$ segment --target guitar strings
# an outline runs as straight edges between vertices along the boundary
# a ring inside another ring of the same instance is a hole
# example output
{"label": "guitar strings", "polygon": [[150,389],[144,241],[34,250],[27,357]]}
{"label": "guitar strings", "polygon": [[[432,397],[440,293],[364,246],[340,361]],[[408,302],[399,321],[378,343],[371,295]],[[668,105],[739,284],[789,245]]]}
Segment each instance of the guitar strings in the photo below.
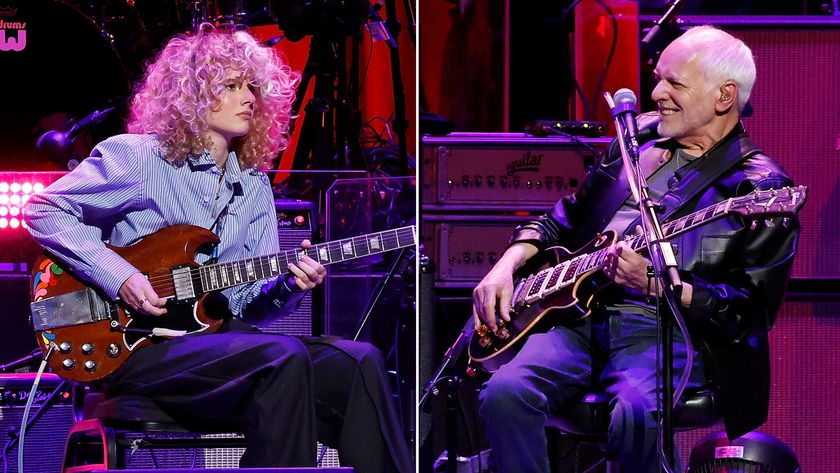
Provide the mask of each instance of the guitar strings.
{"label": "guitar strings", "polygon": [[[367,243],[369,238],[373,235],[381,237],[384,252],[414,244],[414,226],[407,226],[370,235],[358,236],[314,245],[306,249],[287,250],[271,255],[263,255],[239,261],[202,265],[190,269],[189,276],[185,279],[193,280],[197,277],[202,279],[201,271],[210,272],[224,266],[238,265],[247,261],[253,262],[253,274],[258,271],[264,275],[272,271],[271,258],[281,258],[285,261],[276,261],[278,268],[277,276],[289,273],[289,264],[299,262],[298,254],[304,253],[316,260],[320,259],[318,255],[320,250],[326,249],[328,258],[331,250],[339,250],[348,242],[354,250],[354,256],[350,258],[344,258],[338,261],[326,260],[327,264],[344,261],[355,258],[356,243]],[[166,275],[150,277],[149,281],[152,285],[154,290],[164,299],[174,295],[176,283],[172,272]],[[410,238],[411,244],[402,246],[400,242]],[[360,257],[376,254],[382,252],[376,251]],[[254,280],[264,279],[271,276],[265,276]],[[241,281],[245,283],[254,281]]]}

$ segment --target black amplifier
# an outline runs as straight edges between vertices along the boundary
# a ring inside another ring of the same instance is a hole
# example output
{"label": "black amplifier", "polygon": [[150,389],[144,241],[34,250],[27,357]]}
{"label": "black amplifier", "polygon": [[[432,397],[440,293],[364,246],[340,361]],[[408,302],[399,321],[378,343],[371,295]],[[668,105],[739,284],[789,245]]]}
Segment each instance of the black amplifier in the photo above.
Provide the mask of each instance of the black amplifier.
{"label": "black amplifier", "polygon": [[424,136],[422,142],[422,203],[425,211],[449,211],[453,206],[460,210],[484,210],[489,206],[501,210],[545,210],[561,197],[577,190],[583,181],[587,170],[610,142],[610,138],[569,138],[553,137],[537,138],[521,133],[454,133],[441,137]]}
{"label": "black amplifier", "polygon": [[[26,431],[24,453],[24,473],[32,473],[57,472],[61,470],[65,439],[74,419],[73,398],[70,388],[65,385],[60,392],[55,392],[61,385],[61,379],[54,374],[45,373],[36,392],[29,416],[30,420],[34,418],[36,411],[43,407],[40,417],[32,422]],[[5,436],[4,443],[13,435],[18,435],[25,407],[36,373],[1,373],[0,378],[0,429],[10,436]],[[18,443],[6,455],[6,471],[18,471]],[[45,402],[54,392],[55,396],[50,404],[43,408]]]}

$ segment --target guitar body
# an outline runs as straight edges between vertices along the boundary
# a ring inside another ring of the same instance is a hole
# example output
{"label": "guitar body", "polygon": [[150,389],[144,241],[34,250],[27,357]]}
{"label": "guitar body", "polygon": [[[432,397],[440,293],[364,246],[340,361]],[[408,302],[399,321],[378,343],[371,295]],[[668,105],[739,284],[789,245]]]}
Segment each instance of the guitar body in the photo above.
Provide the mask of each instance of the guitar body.
{"label": "guitar body", "polygon": [[[109,247],[146,275],[160,297],[168,297],[167,314],[159,317],[136,313],[124,304],[107,299],[101,292],[97,292],[108,318],[102,320],[35,331],[38,343],[45,354],[50,344],[55,343],[56,348],[47,362],[54,372],[70,380],[81,382],[91,382],[111,374],[135,351],[162,337],[151,334],[153,328],[160,327],[187,332],[216,331],[222,323],[222,319],[214,319],[204,312],[205,293],[192,299],[175,300],[172,269],[182,267],[196,267],[195,256],[202,246],[218,244],[219,240],[213,233],[200,227],[185,225],[176,225],[161,230],[128,247]],[[36,302],[72,293],[80,294],[90,287],[61,262],[48,253],[43,253],[33,265],[31,292],[31,301]]]}
{"label": "guitar body", "polygon": [[[489,372],[493,372],[513,358],[531,333],[544,332],[559,324],[578,321],[588,316],[591,312],[589,305],[598,291],[610,282],[600,270],[593,270],[582,274],[567,283],[565,287],[544,297],[539,297],[532,301],[515,304],[511,311],[511,319],[509,323],[502,323],[495,333],[489,331],[477,331],[472,334],[468,349],[471,364]],[[562,247],[548,248],[534,258],[514,275],[514,288],[524,286],[523,290],[527,290],[527,279],[542,270],[610,246],[616,239],[615,232],[606,232],[573,253]]]}

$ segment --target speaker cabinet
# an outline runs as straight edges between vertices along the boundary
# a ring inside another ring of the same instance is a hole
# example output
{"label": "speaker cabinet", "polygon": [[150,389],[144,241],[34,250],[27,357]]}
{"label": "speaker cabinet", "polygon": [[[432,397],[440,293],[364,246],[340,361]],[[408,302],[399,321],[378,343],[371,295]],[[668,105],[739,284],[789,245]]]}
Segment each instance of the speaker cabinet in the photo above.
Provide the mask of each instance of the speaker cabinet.
{"label": "speaker cabinet", "polygon": [[809,186],[808,202],[800,213],[802,228],[799,248],[792,274],[794,278],[840,278],[840,246],[823,243],[825,236],[833,235],[840,215],[840,116],[840,100],[835,81],[829,78],[840,75],[840,23],[830,17],[681,17],[686,26],[712,24],[743,40],[752,50],[757,65],[757,78],[750,100],[752,115],[744,119],[746,129],[759,147],[769,156],[778,161],[797,183]]}
{"label": "speaker cabinet", "polygon": [[[318,219],[316,206],[310,202],[287,199],[277,199],[275,205],[277,214],[278,236],[281,250],[293,250],[300,247],[301,241],[305,239],[312,240],[317,233],[317,225]],[[313,327],[313,297],[312,292],[308,292],[302,300],[299,309],[262,328],[266,331],[294,335],[304,335],[308,336],[318,332],[317,327]]]}

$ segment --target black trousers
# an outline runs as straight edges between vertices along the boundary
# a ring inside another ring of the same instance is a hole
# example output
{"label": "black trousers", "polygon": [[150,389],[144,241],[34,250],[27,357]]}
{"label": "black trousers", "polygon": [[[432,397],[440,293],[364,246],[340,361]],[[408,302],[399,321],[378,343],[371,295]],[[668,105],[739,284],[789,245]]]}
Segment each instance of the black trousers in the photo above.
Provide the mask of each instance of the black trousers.
{"label": "black trousers", "polygon": [[315,466],[316,439],[338,450],[342,464],[354,467],[359,473],[414,472],[413,461],[399,421],[385,376],[384,362],[378,350],[370,344],[343,340],[311,337],[303,338],[265,333],[234,319],[217,333],[188,335],[143,348],[133,355],[106,381],[106,397],[133,394],[151,398],[176,418],[193,418],[205,421],[238,419],[248,447],[240,462],[241,467]]}

